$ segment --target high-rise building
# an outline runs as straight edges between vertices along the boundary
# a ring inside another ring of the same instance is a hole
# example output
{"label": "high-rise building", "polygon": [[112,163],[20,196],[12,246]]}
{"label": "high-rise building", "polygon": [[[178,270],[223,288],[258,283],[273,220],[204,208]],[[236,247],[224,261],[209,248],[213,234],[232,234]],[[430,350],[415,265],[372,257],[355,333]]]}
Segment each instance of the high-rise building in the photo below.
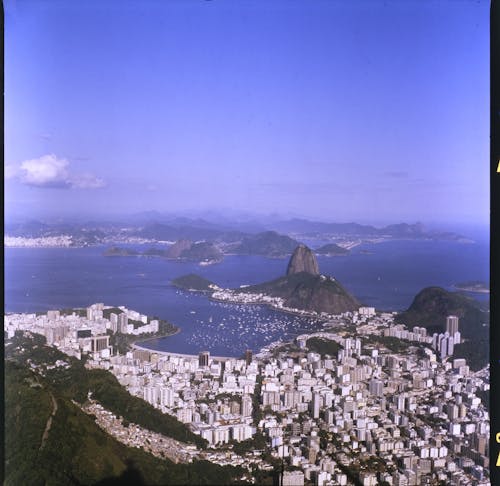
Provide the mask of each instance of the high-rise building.
{"label": "high-rise building", "polygon": [[379,397],[383,395],[384,383],[383,381],[375,379],[371,379],[369,383],[369,391],[372,395],[379,396]]}
{"label": "high-rise building", "polygon": [[111,338],[108,335],[104,336],[97,336],[91,337],[91,350],[92,352],[96,352],[100,351],[109,347],[109,338]]}
{"label": "high-rise building", "polygon": [[210,353],[207,351],[203,351],[199,353],[199,366],[202,367],[206,367],[209,365],[209,361]]}
{"label": "high-rise building", "polygon": [[47,312],[47,316],[48,320],[56,320],[60,318],[60,311],[58,310],[50,310]]}
{"label": "high-rise building", "polygon": [[248,394],[244,394],[242,398],[242,416],[247,417],[251,416],[252,412],[252,399]]}
{"label": "high-rise building", "polygon": [[457,316],[451,315],[446,317],[446,332],[448,332],[450,336],[454,336],[455,333],[458,332],[458,322],[459,320]]}
{"label": "high-rise building", "polygon": [[247,366],[251,364],[252,360],[252,351],[250,350],[246,350],[245,355],[246,364]]}
{"label": "high-rise building", "polygon": [[313,394],[311,408],[312,408],[312,412],[313,418],[319,418],[319,416],[321,405],[321,396],[319,393],[315,392]]}
{"label": "high-rise building", "polygon": [[301,471],[284,471],[284,472],[282,476],[282,485],[285,486],[303,486],[304,484],[304,473]]}
{"label": "high-rise building", "polygon": [[120,333],[127,333],[128,319],[128,318],[127,314],[123,313],[122,313],[118,315],[118,329]]}
{"label": "high-rise building", "polygon": [[118,323],[118,314],[114,313],[110,313],[110,319],[109,317],[110,323],[110,328],[114,334],[115,333],[119,330]]}

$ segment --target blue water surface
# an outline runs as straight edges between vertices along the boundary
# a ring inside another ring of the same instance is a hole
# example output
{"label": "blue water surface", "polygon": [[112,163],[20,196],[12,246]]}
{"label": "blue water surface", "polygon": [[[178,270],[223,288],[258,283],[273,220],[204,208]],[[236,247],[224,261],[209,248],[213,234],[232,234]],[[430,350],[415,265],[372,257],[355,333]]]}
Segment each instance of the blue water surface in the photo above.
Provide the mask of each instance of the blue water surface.
{"label": "blue water surface", "polygon": [[[5,312],[33,312],[59,308],[84,307],[96,302],[102,302],[108,305],[123,305],[146,314],[168,320],[181,328],[181,332],[174,336],[149,342],[148,346],[158,349],[194,354],[207,349],[214,355],[239,356],[247,349],[257,350],[272,341],[291,338],[299,333],[317,328],[319,322],[274,311],[263,306],[230,305],[213,302],[202,295],[179,291],[169,284],[172,279],[188,273],[197,273],[226,288],[258,283],[278,277],[285,273],[288,259],[273,259],[256,256],[227,256],[222,263],[204,267],[192,262],[174,262],[158,258],[136,257],[103,257],[104,246],[81,248],[5,248]],[[454,283],[472,280],[489,280],[488,242],[465,243],[438,241],[413,241],[407,240],[362,245],[354,248],[350,255],[338,257],[318,257],[320,271],[337,279],[364,304],[385,310],[402,310],[410,305],[414,296],[425,286],[440,286],[452,291]],[[483,299],[488,296],[474,294]]]}

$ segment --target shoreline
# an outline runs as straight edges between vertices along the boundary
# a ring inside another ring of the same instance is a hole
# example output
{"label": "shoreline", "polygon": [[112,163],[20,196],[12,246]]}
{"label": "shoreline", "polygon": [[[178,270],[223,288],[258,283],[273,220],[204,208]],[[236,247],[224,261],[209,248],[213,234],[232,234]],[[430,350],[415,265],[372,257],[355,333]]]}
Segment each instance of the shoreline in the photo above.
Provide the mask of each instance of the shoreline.
{"label": "shoreline", "polygon": [[130,344],[134,345],[137,343],[141,343],[150,341],[155,339],[159,339],[167,337],[173,336],[181,332],[181,328],[178,326],[176,326],[177,329],[173,332],[172,333],[159,335],[146,338],[146,339],[135,340]]}
{"label": "shoreline", "polygon": [[453,285],[452,287],[457,290],[467,292],[473,293],[490,294],[490,289],[480,288],[468,287],[464,287]]}
{"label": "shoreline", "polygon": [[240,300],[224,300],[215,298],[210,295],[207,297],[214,302],[223,303],[231,305],[244,305],[265,306],[275,311],[280,312],[298,317],[310,318],[318,320],[328,320],[334,317],[330,315],[323,317],[322,316],[312,312],[296,310],[291,308],[287,308],[279,307],[268,302],[247,302]]}
{"label": "shoreline", "polygon": [[[132,349],[136,349],[148,351],[152,353],[156,353],[161,355],[178,357],[190,359],[197,359],[199,354],[191,354],[179,353],[168,351],[164,351],[150,348],[142,346],[135,342],[132,345]],[[217,361],[227,361],[233,359],[245,359],[242,357],[216,356],[210,355],[210,359]],[[162,337],[168,337],[167,335]]]}

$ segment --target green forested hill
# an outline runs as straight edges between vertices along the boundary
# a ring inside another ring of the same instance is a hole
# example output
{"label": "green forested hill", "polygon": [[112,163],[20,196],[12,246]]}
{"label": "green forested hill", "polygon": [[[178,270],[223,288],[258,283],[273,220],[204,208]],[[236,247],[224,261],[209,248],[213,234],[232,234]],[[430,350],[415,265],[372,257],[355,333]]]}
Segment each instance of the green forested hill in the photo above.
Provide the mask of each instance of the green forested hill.
{"label": "green forested hill", "polygon": [[[117,393],[111,374],[99,370],[85,378],[85,372],[90,372],[82,366],[72,375],[73,366],[57,376],[52,372],[43,377],[28,368],[26,359],[17,356],[10,343],[5,369],[5,485],[20,486],[38,485],[145,484],[149,485],[164,484],[234,484],[241,475],[241,469],[228,466],[223,467],[204,461],[187,464],[175,464],[166,459],[159,459],[139,449],[126,447],[100,429],[91,417],[82,412],[71,400],[71,396],[82,396],[89,385],[99,395],[98,387],[108,388],[107,394]],[[175,418],[171,423],[151,414],[148,407],[142,408],[138,398],[126,403],[126,395],[122,395],[114,402],[125,408],[123,416],[143,415],[143,421],[161,421],[162,427],[172,426],[172,430],[165,429],[166,435],[175,435]],[[57,350],[31,343],[32,348],[28,349],[24,337],[25,351],[37,362],[43,359],[59,358]],[[55,412],[46,440],[43,439],[49,417]],[[107,401],[106,393],[102,393],[103,402]]]}

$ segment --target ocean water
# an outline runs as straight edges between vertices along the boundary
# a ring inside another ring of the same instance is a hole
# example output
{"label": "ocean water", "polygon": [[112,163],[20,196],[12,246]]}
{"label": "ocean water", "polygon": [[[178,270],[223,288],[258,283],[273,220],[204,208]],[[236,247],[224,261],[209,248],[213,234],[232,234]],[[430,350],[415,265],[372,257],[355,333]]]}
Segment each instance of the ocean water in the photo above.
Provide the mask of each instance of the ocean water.
{"label": "ocean water", "polygon": [[[158,258],[134,257],[102,257],[105,247],[82,248],[5,248],[5,312],[33,312],[59,308],[84,307],[96,302],[103,302],[107,305],[124,305],[131,309],[167,320],[180,327],[182,331],[174,336],[148,342],[148,346],[156,349],[195,354],[202,350],[208,350],[214,355],[239,356],[247,349],[257,350],[272,341],[290,338],[307,330],[317,329],[317,321],[277,312],[263,306],[230,305],[213,302],[202,295],[179,291],[169,284],[172,279],[188,273],[197,273],[224,287],[234,287],[262,282],[285,274],[288,259],[272,259],[254,256],[227,256],[222,263],[204,267],[192,262],[173,262]],[[318,257],[321,272],[335,277],[364,304],[384,310],[401,310],[408,307],[417,293],[424,287],[434,285],[453,290],[453,284],[470,280],[489,280],[489,250],[487,241],[468,244],[452,242],[414,241],[391,241],[377,244],[365,244],[354,248],[350,255],[339,257]],[[488,295],[474,294],[476,298],[487,299]]]}

